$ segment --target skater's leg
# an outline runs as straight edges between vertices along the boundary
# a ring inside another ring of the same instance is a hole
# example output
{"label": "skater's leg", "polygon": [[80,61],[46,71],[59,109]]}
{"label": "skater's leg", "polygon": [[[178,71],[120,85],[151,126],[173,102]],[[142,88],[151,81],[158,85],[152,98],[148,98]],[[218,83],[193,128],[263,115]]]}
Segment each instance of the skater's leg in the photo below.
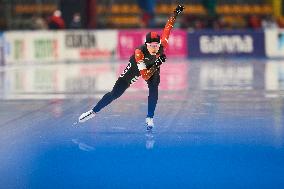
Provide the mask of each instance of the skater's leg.
{"label": "skater's leg", "polygon": [[135,62],[136,67],[131,66],[131,64],[130,62],[124,71],[123,74],[121,74],[119,78],[116,82],[111,92],[109,92],[103,96],[103,98],[98,102],[94,108],[82,114],[79,118],[79,122],[84,122],[91,118],[95,116],[95,114],[108,105],[114,100],[120,97],[130,85],[131,84],[135,82],[139,77],[139,71],[137,68],[137,66]]}
{"label": "skater's leg", "polygon": [[160,75],[158,70],[147,82],[149,90],[148,103],[148,113],[147,117],[152,118],[154,117],[154,114],[156,106],[158,99],[158,88],[160,81]]}
{"label": "skater's leg", "polygon": [[93,109],[94,112],[96,113],[100,111],[103,108],[109,104],[114,100],[120,97],[125,91],[129,86],[129,83],[125,80],[123,78],[119,78],[116,82],[111,92],[106,93],[103,97],[96,105]]}

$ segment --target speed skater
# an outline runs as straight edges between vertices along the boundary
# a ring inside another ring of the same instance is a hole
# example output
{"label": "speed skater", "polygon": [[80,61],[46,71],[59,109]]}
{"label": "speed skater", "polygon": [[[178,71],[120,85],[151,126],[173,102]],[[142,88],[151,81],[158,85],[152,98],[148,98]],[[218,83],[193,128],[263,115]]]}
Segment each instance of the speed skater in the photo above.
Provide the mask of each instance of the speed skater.
{"label": "speed skater", "polygon": [[128,88],[139,79],[140,75],[147,83],[149,91],[148,100],[148,112],[145,120],[146,124],[147,130],[151,130],[154,126],[154,122],[153,119],[158,99],[158,88],[160,81],[160,67],[166,60],[166,56],[163,51],[168,47],[168,42],[171,30],[173,27],[177,17],[184,9],[184,5],[178,5],[175,9],[173,13],[168,20],[163,30],[161,37],[155,32],[150,32],[146,34],[145,43],[138,48],[135,49],[134,54],[130,58],[129,63],[117,80],[112,90],[104,95],[92,109],[82,114],[79,118],[79,123],[84,122],[92,118],[105,107],[113,101],[121,96],[126,90]]}

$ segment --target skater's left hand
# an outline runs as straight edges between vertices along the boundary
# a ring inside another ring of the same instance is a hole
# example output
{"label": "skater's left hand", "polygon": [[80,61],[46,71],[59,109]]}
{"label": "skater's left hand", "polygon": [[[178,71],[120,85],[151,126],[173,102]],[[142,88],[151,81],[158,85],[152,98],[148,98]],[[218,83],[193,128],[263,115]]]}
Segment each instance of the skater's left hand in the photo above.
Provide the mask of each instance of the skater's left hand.
{"label": "skater's left hand", "polygon": [[183,13],[183,11],[185,7],[182,5],[178,5],[174,11],[174,15],[176,16],[180,14],[182,11]]}

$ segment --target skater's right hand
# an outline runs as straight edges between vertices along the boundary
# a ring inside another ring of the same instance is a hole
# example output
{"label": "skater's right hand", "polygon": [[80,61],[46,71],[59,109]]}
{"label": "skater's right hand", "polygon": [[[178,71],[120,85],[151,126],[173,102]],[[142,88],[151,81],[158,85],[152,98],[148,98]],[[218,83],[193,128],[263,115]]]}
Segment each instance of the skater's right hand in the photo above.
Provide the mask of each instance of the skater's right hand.
{"label": "skater's right hand", "polygon": [[153,74],[157,71],[162,63],[166,61],[166,56],[167,55],[163,54],[161,55],[155,60],[154,64],[149,70],[145,69],[146,70],[141,70],[140,73],[141,74],[143,79],[147,81],[147,80],[151,78]]}
{"label": "skater's right hand", "polygon": [[155,61],[155,65],[159,67],[160,65],[166,61],[166,55],[164,54],[160,55]]}

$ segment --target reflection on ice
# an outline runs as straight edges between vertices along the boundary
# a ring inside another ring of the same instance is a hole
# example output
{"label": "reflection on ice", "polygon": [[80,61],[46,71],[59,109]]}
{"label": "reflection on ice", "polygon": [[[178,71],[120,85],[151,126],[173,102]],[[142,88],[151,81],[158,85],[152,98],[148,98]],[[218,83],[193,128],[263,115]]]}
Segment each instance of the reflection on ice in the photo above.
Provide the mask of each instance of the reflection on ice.
{"label": "reflection on ice", "polygon": [[229,65],[210,63],[212,64],[203,64],[203,66],[201,66],[200,77],[200,84],[202,89],[207,89],[205,90],[211,89],[232,90],[248,90],[253,88],[253,65],[251,64],[227,64]]}
{"label": "reflection on ice", "polygon": [[101,91],[110,90],[112,87],[112,85],[116,78],[115,65],[107,64],[61,64],[59,65],[41,65],[43,66],[28,65],[24,67],[20,67],[13,69],[6,69],[5,73],[4,90],[4,95],[8,98],[12,95],[23,95],[21,96],[32,94],[35,96],[44,94],[48,95],[69,94],[87,94],[96,92]]}
{"label": "reflection on ice", "polygon": [[147,150],[150,150],[154,148],[155,140],[154,135],[152,131],[149,131],[145,134],[146,138],[146,142],[145,146]]}
{"label": "reflection on ice", "polygon": [[[239,90],[247,92],[257,90],[262,90],[275,91],[284,89],[284,62],[280,60],[250,60],[252,61],[233,59],[231,60],[206,59],[202,60],[185,60],[177,62],[174,60],[169,60],[161,68],[161,80],[159,89],[166,99],[169,94],[171,99],[179,98],[178,96],[198,91],[218,91],[222,93]],[[122,62],[110,63],[104,62],[102,63],[61,64],[35,65],[27,65],[3,67],[0,71],[0,98],[9,99],[42,99],[65,98],[82,98],[100,96],[111,90],[116,80],[127,64],[127,62],[121,63]],[[143,91],[148,91],[147,86],[144,80],[140,79],[126,91],[130,92]],[[209,92],[208,95],[213,95]]]}
{"label": "reflection on ice", "polygon": [[[1,90],[1,96],[6,99],[25,99],[29,98],[31,99],[64,98],[80,96],[80,97],[91,96],[104,93],[111,90],[121,72],[126,65],[117,63],[113,64],[105,63],[100,63],[90,64],[84,63],[86,64],[69,64],[29,65],[14,67],[6,67],[1,73],[2,75],[0,87],[4,90]],[[173,91],[186,90],[188,86],[187,69],[188,64],[185,62],[181,63],[164,65],[162,69],[160,90],[169,90]],[[144,80],[140,79],[139,81],[129,88],[129,91],[148,90]]]}
{"label": "reflection on ice", "polygon": [[268,61],[266,65],[265,76],[265,86],[266,90],[270,91],[273,90],[284,90],[284,61],[280,62],[281,61],[277,61],[271,60],[272,61]]}

